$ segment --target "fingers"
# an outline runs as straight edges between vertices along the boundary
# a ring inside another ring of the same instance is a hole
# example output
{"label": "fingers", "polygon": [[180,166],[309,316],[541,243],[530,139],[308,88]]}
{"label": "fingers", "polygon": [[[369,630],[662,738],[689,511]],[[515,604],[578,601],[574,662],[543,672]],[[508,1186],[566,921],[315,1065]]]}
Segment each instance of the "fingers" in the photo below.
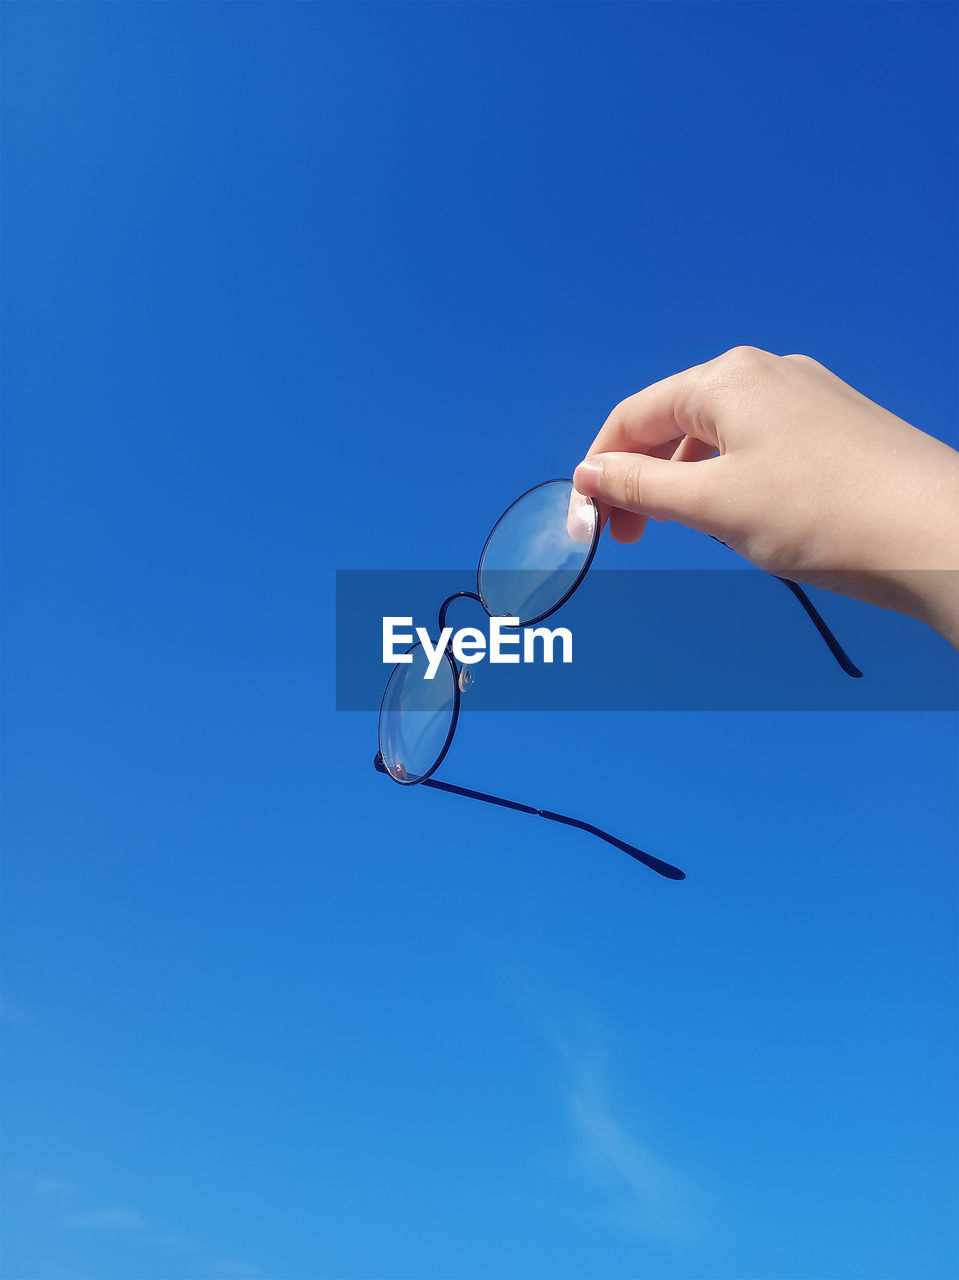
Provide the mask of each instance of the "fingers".
{"label": "fingers", "polygon": [[570,493],[567,514],[567,534],[575,542],[583,544],[589,544],[593,537],[595,522],[597,517],[591,501],[574,488]]}
{"label": "fingers", "polygon": [[671,455],[674,461],[688,462],[705,461],[716,456],[716,448],[711,442],[700,439],[694,436],[686,436]]}
{"label": "fingers", "polygon": [[619,403],[610,414],[591,445],[589,454],[635,450],[648,453],[671,442],[678,442],[689,436],[698,438],[718,449],[718,436],[708,404],[709,366],[701,364],[652,384]]}
{"label": "fingers", "polygon": [[[611,536],[618,542],[625,544],[633,543],[640,539],[645,531],[649,516],[620,508],[601,502],[601,510],[608,519]],[[678,443],[671,441],[651,449],[650,456],[660,458],[671,458],[678,462],[692,462],[703,461],[714,457],[716,451],[712,444],[689,435]]]}
{"label": "fingers", "polygon": [[[661,520],[678,520],[687,525],[705,532],[714,532],[723,479],[722,470],[725,460],[720,458],[683,462],[624,452],[607,452],[586,457],[574,472],[574,484],[580,492],[620,511]],[[615,537],[618,529],[626,535],[619,540],[630,541],[636,524],[621,520],[612,530]]]}
{"label": "fingers", "polygon": [[646,387],[618,404],[604,423],[574,478],[577,489],[599,501],[604,519],[608,519],[612,535],[620,542],[631,542],[642,536],[647,518],[674,519],[711,533],[720,497],[719,481],[731,473],[714,454],[725,455],[730,422],[739,431],[755,418],[756,390],[782,360],[757,348],[742,346]]}
{"label": "fingers", "polygon": [[626,544],[638,541],[645,531],[648,521],[648,516],[617,508],[611,508],[609,515],[609,527],[611,536],[619,543]]}

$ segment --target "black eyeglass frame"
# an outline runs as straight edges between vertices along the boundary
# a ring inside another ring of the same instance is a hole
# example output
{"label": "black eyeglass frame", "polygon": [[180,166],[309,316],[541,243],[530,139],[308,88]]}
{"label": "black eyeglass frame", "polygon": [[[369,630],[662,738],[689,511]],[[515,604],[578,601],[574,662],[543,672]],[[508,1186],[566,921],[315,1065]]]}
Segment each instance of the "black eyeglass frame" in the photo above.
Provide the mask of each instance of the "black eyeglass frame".
{"label": "black eyeglass frame", "polygon": [[[482,595],[482,580],[483,562],[495,533],[508,514],[531,494],[548,485],[573,482],[561,478],[543,482],[525,491],[502,513],[485,540],[476,571],[476,591],[462,591],[454,593],[443,601],[438,612],[438,633],[442,635],[449,606],[458,599],[473,599],[481,605],[488,617],[509,615],[494,615],[489,605]],[[461,681],[464,665],[457,666],[449,645],[444,649],[444,657],[450,665],[453,681],[454,697],[453,710],[446,740],[437,758],[429,769],[414,779],[398,779],[384,763],[383,771],[394,781],[403,786],[417,785],[428,780],[438,768],[447,754],[457,727],[461,698]],[[561,598],[547,610],[527,619],[518,619],[517,627],[531,626],[546,619],[561,608],[571,597],[578,588],[589,569],[595,556],[601,534],[601,514],[596,500],[589,498],[595,517],[591,543],[584,562],[571,585]],[[379,756],[382,760],[382,741],[379,734],[386,698],[396,667],[390,674],[381,702],[378,726]],[[422,646],[418,642],[405,651],[409,655]]]}
{"label": "black eyeglass frame", "polygon": [[[482,581],[483,563],[496,531],[512,510],[533,493],[552,484],[572,484],[571,480],[561,478],[546,481],[532,487],[519,496],[501,515],[492,528],[484,544],[479,560],[476,573],[477,590],[475,594],[462,592],[448,598],[440,609],[440,632],[444,624],[446,607],[455,599],[465,595],[478,599],[489,617],[495,616],[482,595]],[[589,569],[595,556],[602,530],[602,520],[599,506],[594,498],[582,500],[589,501],[595,514],[591,543],[585,560],[572,584],[562,597],[550,608],[530,619],[520,619],[516,626],[524,627],[534,625],[555,613],[567,602],[578,588]]]}
{"label": "black eyeglass frame", "polygon": [[[442,655],[449,664],[453,683],[453,708],[445,743],[430,768],[414,779],[399,779],[388,769],[383,756],[381,735],[384,706],[389,688],[398,666],[390,673],[381,702],[378,723],[378,750],[374,759],[374,768],[402,786],[423,785],[539,816],[587,831],[626,853],[667,878],[681,880],[685,878],[684,872],[584,821],[437,780],[432,777],[447,755],[457,728],[461,701],[461,681],[465,669],[467,681],[470,677],[467,664],[458,666],[448,644]],[[476,579],[477,591],[457,591],[443,601],[438,612],[438,629],[441,636],[446,623],[447,609],[456,600],[466,598],[477,601],[489,617],[514,615],[494,615],[482,593],[482,570],[485,557],[495,533],[509,512],[531,494],[552,484],[572,484],[571,480],[561,478],[542,482],[528,489],[510,504],[495,523],[484,544],[477,567]],[[790,579],[771,575],[787,586],[801,604],[844,672],[855,679],[863,674],[851,661],[802,588]],[[529,626],[544,620],[559,610],[577,590],[593,562],[602,530],[601,512],[595,499],[589,498],[595,515],[591,544],[583,564],[569,588],[554,605],[530,619],[520,619],[515,625],[519,627]],[[422,646],[418,643],[407,650],[407,655]]]}

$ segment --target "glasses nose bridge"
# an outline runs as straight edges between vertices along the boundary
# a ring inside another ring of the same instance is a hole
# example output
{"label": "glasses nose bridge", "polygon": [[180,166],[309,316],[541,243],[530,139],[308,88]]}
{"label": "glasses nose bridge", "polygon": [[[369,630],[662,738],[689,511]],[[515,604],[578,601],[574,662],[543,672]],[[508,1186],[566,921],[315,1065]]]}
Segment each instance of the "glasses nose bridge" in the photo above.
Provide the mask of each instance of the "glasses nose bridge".
{"label": "glasses nose bridge", "polygon": [[482,599],[477,593],[463,590],[455,593],[446,598],[440,606],[438,617],[438,626],[440,636],[446,625],[446,616],[449,606],[456,600],[462,598],[468,598],[474,600],[479,603],[485,612],[487,611]]}

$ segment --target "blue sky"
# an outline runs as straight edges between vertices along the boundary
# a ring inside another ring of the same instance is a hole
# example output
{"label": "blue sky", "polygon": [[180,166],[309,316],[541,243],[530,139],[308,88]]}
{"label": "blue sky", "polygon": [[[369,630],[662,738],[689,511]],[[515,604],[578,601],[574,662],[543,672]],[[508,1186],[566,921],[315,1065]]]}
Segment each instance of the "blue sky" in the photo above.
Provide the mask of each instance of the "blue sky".
{"label": "blue sky", "polygon": [[[3,960],[4,1277],[15,1280],[946,1280],[957,1273],[957,732],[947,712],[466,714],[441,776],[600,822],[686,869],[684,884],[666,882],[579,834],[375,775],[375,715],[334,712],[334,574],[337,569],[470,568],[498,511],[539,479],[571,473],[612,404],[639,387],[742,342],[815,355],[867,395],[956,445],[957,8],[951,4],[376,5],[3,5],[5,693]],[[596,567],[726,568],[729,552],[670,524],[631,549],[602,542]],[[656,681],[640,654],[623,680]]]}

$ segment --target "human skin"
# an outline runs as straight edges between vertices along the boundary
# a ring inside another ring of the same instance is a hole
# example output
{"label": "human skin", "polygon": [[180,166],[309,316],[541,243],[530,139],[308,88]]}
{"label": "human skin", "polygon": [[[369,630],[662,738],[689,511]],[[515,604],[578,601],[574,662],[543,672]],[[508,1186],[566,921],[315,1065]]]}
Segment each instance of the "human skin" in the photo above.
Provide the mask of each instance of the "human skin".
{"label": "human skin", "polygon": [[628,544],[642,536],[648,518],[677,521],[718,538],[759,567],[777,575],[837,591],[918,617],[959,649],[959,453],[866,398],[814,359],[803,355],[779,356],[743,345],[637,392],[614,407],[573,476],[580,493],[597,499],[614,539]]}

